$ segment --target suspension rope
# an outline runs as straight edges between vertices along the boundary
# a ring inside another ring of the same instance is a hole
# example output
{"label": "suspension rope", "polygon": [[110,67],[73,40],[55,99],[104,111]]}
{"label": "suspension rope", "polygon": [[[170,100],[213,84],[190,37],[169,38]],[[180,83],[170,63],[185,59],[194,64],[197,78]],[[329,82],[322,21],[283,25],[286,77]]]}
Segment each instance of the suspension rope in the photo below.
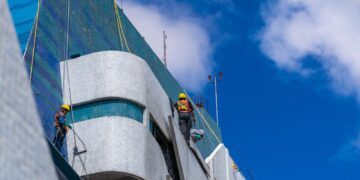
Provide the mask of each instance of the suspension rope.
{"label": "suspension rope", "polygon": [[117,29],[119,38],[121,45],[122,50],[124,50],[123,43],[122,34],[121,36],[119,22],[118,17],[116,11],[117,13],[117,9],[116,0],[114,0],[114,9],[116,17],[117,25]]}
{"label": "suspension rope", "polygon": [[[65,63],[67,74],[66,72],[67,76],[67,81],[69,96],[70,105],[71,109],[71,116],[73,127],[73,131],[75,131],[75,121],[73,109],[72,97],[70,85],[70,78],[68,64],[67,60],[66,59]],[[74,134],[74,143],[76,147],[76,139]]]}
{"label": "suspension rope", "polygon": [[[217,143],[216,145],[213,141],[212,142],[210,138],[206,138],[202,139],[205,141],[206,139],[211,145],[212,146],[216,147]],[[198,122],[200,122],[200,126],[204,129],[205,129],[204,121],[202,119],[200,115],[199,113],[199,115],[201,120]]]}
{"label": "suspension rope", "polygon": [[[63,60],[67,60],[68,58],[68,49],[69,31],[69,24],[70,18],[69,14],[70,10],[70,4],[68,0],[65,1],[66,11],[66,19],[64,27],[65,27],[64,32],[64,41],[63,56]],[[64,64],[63,68],[63,72],[62,73],[64,77],[62,79],[62,93],[64,96],[65,92],[65,71],[66,67]]]}
{"label": "suspension rope", "polygon": [[[65,76],[67,77],[67,81],[69,96],[71,111],[71,118],[73,126],[74,131],[75,129],[74,118],[72,100],[71,94],[70,81],[68,65],[67,59],[68,59],[69,44],[69,40],[70,16],[70,0],[66,0],[66,14],[65,35],[64,59],[63,76],[62,80],[64,81],[62,82],[63,88],[63,93],[65,90],[64,91],[65,85]],[[74,135],[74,143],[76,147],[76,142],[75,133]],[[65,72],[66,69],[66,74]]]}
{"label": "suspension rope", "polygon": [[[72,130],[73,132],[74,146],[73,150],[74,150],[73,156],[72,167],[74,166],[75,158],[76,155],[78,155],[82,166],[88,180],[89,178],[89,176],[86,169],[85,163],[82,159],[80,155],[81,154],[79,154],[74,153],[78,151],[77,146],[76,136],[79,137],[76,132],[75,127],[75,120],[73,106],[71,88],[70,77],[68,64],[68,60],[67,57],[64,63],[64,68],[66,68],[66,73],[69,96],[70,105],[71,109],[71,118],[73,126]],[[84,147],[86,153],[86,147],[84,142],[80,139],[79,139],[81,143]],[[66,56],[68,57],[68,52],[67,50]],[[65,78],[65,73],[63,78],[64,80]],[[67,35],[68,37],[68,34]],[[68,49],[68,46],[67,47]]]}
{"label": "suspension rope", "polygon": [[126,47],[129,53],[132,53],[128,45],[127,41],[123,28],[121,18],[119,14],[118,9],[116,2],[116,0],[114,0],[114,8],[116,16],[117,22],[118,33],[119,35],[122,47],[123,48],[122,42],[122,38],[124,40]]}
{"label": "suspension rope", "polygon": [[[89,179],[89,176],[86,169],[85,163],[82,159],[80,155],[75,153],[76,152],[78,153],[77,145],[76,140],[76,136],[78,137],[82,145],[84,146],[85,150],[84,152],[88,151],[86,149],[86,148],[85,144],[77,134],[75,128],[75,122],[73,106],[72,99],[71,87],[70,81],[70,77],[68,65],[68,60],[65,60],[66,71],[67,79],[68,90],[69,94],[69,98],[71,110],[71,116],[73,127],[72,129],[73,133],[74,142],[74,146],[73,151],[74,149],[72,165],[71,165],[73,168],[74,164],[75,156],[78,155],[79,157],[79,159],[83,168],[83,169],[85,172],[87,179]],[[86,160],[86,155],[85,158]]]}
{"label": "suspension rope", "polygon": [[66,31],[66,42],[65,47],[66,45],[65,52],[65,60],[67,60],[69,56],[68,55],[69,47],[68,49],[69,45],[69,37],[70,21],[70,0],[65,1],[67,2],[67,16]]}
{"label": "suspension rope", "polygon": [[[207,121],[206,122],[204,115],[200,111],[195,105],[195,110],[197,111],[201,118],[201,119],[210,130],[211,132],[214,136],[218,142],[219,143],[221,143],[221,140],[220,139],[216,134]],[[185,94],[189,97],[188,93],[184,90]],[[195,104],[190,98],[189,99],[192,104]]]}
{"label": "suspension rope", "polygon": [[128,45],[126,37],[124,31],[122,24],[121,17],[120,18],[119,13],[117,13],[118,19],[119,19],[119,23],[121,28],[121,30],[125,43],[125,44],[127,48],[129,53],[132,53]]}
{"label": "suspension rope", "polygon": [[64,97],[65,91],[65,65],[63,65],[63,71],[62,75],[63,73],[62,86],[62,94]]}
{"label": "suspension rope", "polygon": [[32,54],[31,58],[31,62],[29,76],[30,83],[31,85],[33,70],[35,55],[36,39],[37,39],[38,23],[39,15],[41,0],[38,0],[38,4],[36,16],[35,21],[35,28],[33,40]]}
{"label": "suspension rope", "polygon": [[[214,142],[209,138],[204,138],[203,141],[207,141],[211,146],[215,147],[218,145],[214,143],[216,142]],[[198,122],[200,122],[200,126],[204,129],[205,129],[204,121],[201,117],[199,113],[199,115],[201,120]]]}
{"label": "suspension rope", "polygon": [[[78,151],[76,138],[77,136],[81,143],[84,147],[86,153],[86,148],[85,144],[81,139],[76,132],[75,127],[75,121],[73,109],[72,95],[71,90],[70,77],[68,64],[69,50],[69,42],[70,22],[70,0],[66,0],[67,12],[66,23],[65,27],[66,29],[65,33],[65,38],[64,59],[63,76],[62,80],[64,81],[62,82],[63,88],[63,94],[64,96],[65,88],[65,78],[67,81],[68,88],[71,113],[71,118],[73,126],[72,130],[73,132],[74,146],[73,150],[74,150],[72,165],[73,168],[74,164],[75,156],[78,155],[82,166],[88,180],[89,178],[85,165],[85,163],[82,159],[80,155],[81,154],[75,154],[75,150],[76,152]],[[65,72],[66,69],[66,74]]]}

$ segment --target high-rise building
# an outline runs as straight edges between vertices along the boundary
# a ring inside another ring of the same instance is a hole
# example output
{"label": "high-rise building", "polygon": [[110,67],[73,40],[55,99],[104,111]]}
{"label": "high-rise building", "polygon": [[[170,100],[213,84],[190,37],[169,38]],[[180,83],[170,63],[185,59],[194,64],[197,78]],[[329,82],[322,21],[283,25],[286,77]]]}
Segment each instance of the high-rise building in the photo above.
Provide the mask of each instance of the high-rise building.
{"label": "high-rise building", "polygon": [[[65,164],[50,142],[54,162],[62,179],[71,179],[73,169],[83,178],[98,179],[200,179],[245,179],[237,169],[227,149],[223,144],[220,129],[205,109],[194,106],[196,119],[195,128],[205,130],[205,137],[200,141],[187,145],[178,128],[178,115],[172,106],[177,100],[177,96],[183,89],[156,55],[116,3],[110,0],[92,0],[26,1],[8,0],[23,53],[23,58],[41,122],[47,141],[51,142],[54,136],[53,118],[55,112],[64,102],[73,105],[72,112],[68,114],[67,120],[74,125],[73,131],[68,132],[66,146],[61,150],[69,164]],[[27,20],[20,18],[21,10],[30,12]]]}

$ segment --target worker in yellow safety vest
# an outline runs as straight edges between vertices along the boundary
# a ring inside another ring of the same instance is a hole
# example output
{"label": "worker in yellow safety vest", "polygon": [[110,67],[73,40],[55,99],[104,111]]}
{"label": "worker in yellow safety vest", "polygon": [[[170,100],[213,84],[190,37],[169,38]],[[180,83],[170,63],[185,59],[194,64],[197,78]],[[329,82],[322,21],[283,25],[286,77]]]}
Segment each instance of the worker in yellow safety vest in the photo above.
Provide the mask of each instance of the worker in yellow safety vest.
{"label": "worker in yellow safety vest", "polygon": [[53,143],[58,150],[59,151],[61,152],[61,148],[63,144],[63,142],[67,132],[68,132],[69,128],[72,129],[72,126],[66,122],[66,115],[71,109],[70,105],[66,104],[65,104],[61,106],[60,111],[56,112],[54,119],[54,126],[56,130],[56,134],[53,140]]}
{"label": "worker in yellow safety vest", "polygon": [[179,100],[174,104],[174,106],[177,110],[179,114],[179,124],[181,132],[183,135],[188,144],[189,144],[190,138],[190,131],[193,125],[192,123],[195,122],[194,114],[192,105],[191,104],[187,99],[187,97],[185,93],[180,93],[178,97]]}

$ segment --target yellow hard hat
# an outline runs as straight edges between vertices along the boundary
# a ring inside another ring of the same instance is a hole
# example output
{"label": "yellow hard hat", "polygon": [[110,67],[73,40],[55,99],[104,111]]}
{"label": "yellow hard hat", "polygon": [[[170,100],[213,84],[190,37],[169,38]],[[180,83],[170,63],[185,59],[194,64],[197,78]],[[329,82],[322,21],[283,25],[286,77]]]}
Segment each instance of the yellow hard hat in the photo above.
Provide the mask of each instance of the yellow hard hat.
{"label": "yellow hard hat", "polygon": [[186,99],[187,97],[185,93],[180,93],[178,97],[180,99]]}
{"label": "yellow hard hat", "polygon": [[70,111],[71,108],[69,104],[64,104],[60,107],[67,110],[68,111]]}

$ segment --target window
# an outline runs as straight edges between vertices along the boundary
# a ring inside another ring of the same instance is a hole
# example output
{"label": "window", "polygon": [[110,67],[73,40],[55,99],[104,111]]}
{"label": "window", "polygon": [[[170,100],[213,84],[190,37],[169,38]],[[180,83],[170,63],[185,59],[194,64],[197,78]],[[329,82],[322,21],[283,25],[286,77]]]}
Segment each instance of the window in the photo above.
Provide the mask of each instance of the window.
{"label": "window", "polygon": [[173,148],[172,143],[167,140],[166,137],[150,114],[150,118],[148,126],[150,132],[151,132],[158,143],[162,151],[167,167],[168,171],[170,175],[173,180],[177,180],[179,179],[179,175],[176,161],[175,154]]}
{"label": "window", "polygon": [[[73,107],[75,122],[78,122],[95,118],[107,116],[117,116],[130,118],[142,123],[143,121],[143,114],[144,108],[132,102],[126,100],[116,99],[106,99],[108,100],[104,100],[92,102],[76,106]],[[71,113],[68,113],[67,116],[71,116]],[[70,119],[70,117],[67,118]]]}

